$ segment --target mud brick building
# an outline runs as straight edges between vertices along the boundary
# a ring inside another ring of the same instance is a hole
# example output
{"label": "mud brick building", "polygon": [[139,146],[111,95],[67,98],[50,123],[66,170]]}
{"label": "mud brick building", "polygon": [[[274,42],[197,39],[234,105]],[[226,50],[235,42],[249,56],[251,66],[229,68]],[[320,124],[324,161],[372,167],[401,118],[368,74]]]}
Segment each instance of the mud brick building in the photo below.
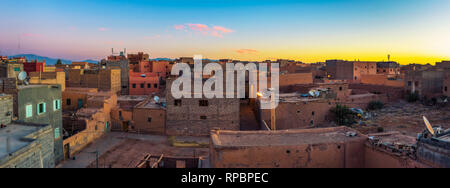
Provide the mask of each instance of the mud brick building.
{"label": "mud brick building", "polygon": [[24,70],[23,67],[23,63],[1,63],[0,66],[0,78],[17,78],[18,74],[22,71]]}
{"label": "mud brick building", "polygon": [[329,79],[338,80],[346,80],[354,82],[360,82],[362,74],[363,75],[373,75],[377,74],[377,62],[348,61],[338,60],[327,60],[326,63],[326,69],[325,67]]}
{"label": "mud brick building", "polygon": [[438,68],[445,69],[450,69],[450,61],[443,61],[441,62],[437,62],[435,66]]}
{"label": "mud brick building", "polygon": [[111,114],[111,121],[112,125],[111,130],[114,131],[128,131],[133,129],[133,127],[131,127],[133,123],[133,110],[135,106],[142,102],[146,101],[148,98],[148,96],[132,96],[127,95],[123,96],[119,96],[117,100],[117,107],[112,109]]}
{"label": "mud brick building", "polygon": [[103,98],[101,97],[106,97],[106,98],[114,95],[116,95],[112,93],[107,91],[101,91],[99,92],[97,88],[73,88],[69,87],[66,91],[64,91],[62,95],[63,97],[63,101],[62,99],[63,105],[62,104],[64,112],[65,111],[76,111],[89,105],[89,100],[94,98],[96,97]]}
{"label": "mud brick building", "polygon": [[364,166],[364,145],[367,138],[366,136],[359,134],[353,137],[346,136],[347,132],[356,132],[348,128],[342,127],[337,128],[311,129],[299,130],[277,131],[249,131],[245,132],[233,131],[212,131],[211,136],[210,156],[211,166],[214,168],[355,168]]}
{"label": "mud brick building", "polygon": [[[289,94],[280,94],[280,100],[279,104],[275,110],[276,116],[276,130],[296,129],[303,128],[308,128],[319,127],[323,124],[331,120],[331,114],[330,109],[336,106],[335,98],[310,98],[300,97],[300,94],[296,93],[291,93]],[[260,123],[261,125],[264,121],[267,125],[271,125],[270,112],[272,110],[261,110],[263,109],[257,111]],[[260,99],[257,102],[257,106],[259,106]]]}
{"label": "mud brick building", "polygon": [[64,158],[68,159],[76,153],[81,151],[85,147],[107,133],[111,130],[111,109],[117,108],[117,96],[115,93],[107,92],[101,92],[99,93],[88,93],[85,106],[74,113],[71,112],[65,113],[63,118],[65,134],[64,139]]}
{"label": "mud brick building", "polygon": [[396,62],[378,62],[377,65],[377,74],[382,74],[395,75],[399,75],[400,73],[400,65]]}
{"label": "mud brick building", "polygon": [[130,70],[129,65],[129,61],[123,56],[118,56],[121,58],[111,58],[111,59],[108,57],[109,60],[103,60],[100,62],[100,66],[101,66],[108,69],[119,69],[120,71],[121,95],[128,95],[129,93],[129,72]]}
{"label": "mud brick building", "polygon": [[132,128],[128,131],[142,133],[147,133],[163,135],[165,134],[166,118],[166,109],[163,105],[166,101],[159,101],[158,103],[153,100],[147,100],[140,103],[134,107],[133,112],[133,121]]}
{"label": "mud brick building", "polygon": [[0,128],[0,168],[54,168],[55,166],[54,144],[53,127],[50,125],[45,125],[13,122],[4,128]]}
{"label": "mud brick building", "polygon": [[362,75],[361,78],[361,84],[377,85],[390,86],[395,87],[399,87],[403,88],[404,86],[404,82],[401,78],[397,77],[394,77],[387,74],[378,74],[376,75]]}
{"label": "mud brick building", "polygon": [[102,91],[110,91],[114,93],[121,93],[121,70],[117,69],[107,69],[91,70],[77,69],[73,69],[69,71],[69,87],[97,88]]}
{"label": "mud brick building", "polygon": [[31,84],[45,84],[54,85],[59,84],[61,87],[63,92],[65,90],[66,86],[66,80],[65,76],[66,76],[64,72],[31,72],[27,75],[30,77],[29,82]]}
{"label": "mud brick building", "polygon": [[313,76],[312,72],[308,72],[310,73],[294,73],[280,74],[279,79],[279,83],[280,87],[292,85],[305,84],[313,84],[314,80],[313,81]]}
{"label": "mud brick building", "polygon": [[39,62],[36,60],[34,61],[28,62],[28,61],[24,63],[23,64],[23,68],[26,73],[27,71],[27,74],[30,74],[32,72],[44,72],[45,66],[45,61],[41,62]]}
{"label": "mud brick building", "polygon": [[161,83],[161,77],[154,75],[153,77],[151,74],[147,73],[139,73],[131,72],[130,70],[129,96],[130,95],[149,95],[153,93],[157,93],[160,91]]}
{"label": "mud brick building", "polygon": [[[234,98],[229,99],[227,98],[220,99],[216,98],[211,99],[203,98],[200,99],[196,98],[187,98],[175,99],[169,90],[166,95],[167,114],[166,123],[166,135],[181,135],[200,136],[209,135],[210,131],[214,129],[227,130],[240,130],[240,119],[239,115],[240,111],[240,99]],[[167,88],[171,88],[172,78],[169,78]]]}
{"label": "mud brick building", "polygon": [[448,164],[448,159],[439,161],[441,163],[436,163],[433,157],[444,155],[436,150],[428,150],[429,154],[427,159],[421,159],[420,155],[421,141],[418,142],[419,150],[415,147],[417,143],[415,138],[403,135],[398,132],[394,132],[373,134],[366,136],[355,130],[345,127],[335,127],[333,128],[324,128],[295,130],[273,131],[248,131],[244,132],[236,131],[212,131],[210,139],[210,162],[212,167],[219,168],[420,168],[439,167],[428,164],[434,161],[434,164]]}
{"label": "mud brick building", "polygon": [[443,86],[443,94],[448,97],[450,97],[450,73],[446,73],[445,77],[444,75]]}
{"label": "mud brick building", "polygon": [[430,99],[437,96],[442,95],[444,75],[444,71],[439,69],[431,69],[427,70],[410,71],[406,72],[404,82],[405,80],[405,91],[408,93],[417,93],[423,99]]}

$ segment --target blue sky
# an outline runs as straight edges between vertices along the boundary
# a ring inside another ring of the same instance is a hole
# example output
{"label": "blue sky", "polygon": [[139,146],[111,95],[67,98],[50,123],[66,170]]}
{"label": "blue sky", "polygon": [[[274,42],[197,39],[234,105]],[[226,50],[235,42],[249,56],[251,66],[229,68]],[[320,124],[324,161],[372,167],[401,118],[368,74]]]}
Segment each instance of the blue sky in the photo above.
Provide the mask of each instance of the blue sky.
{"label": "blue sky", "polygon": [[[217,0],[205,1],[155,1],[133,0],[129,1],[83,0],[21,0],[3,0],[2,5],[5,18],[1,23],[7,27],[0,30],[0,49],[3,54],[29,53],[78,60],[90,58],[99,59],[109,55],[112,48],[120,49],[127,48],[128,52],[146,51],[153,57],[170,57],[191,56],[195,54],[201,54],[209,58],[229,58],[247,60],[257,60],[284,58],[312,62],[335,58],[352,59],[383,60],[388,54],[402,62],[415,62],[422,63],[450,58],[450,12],[450,2],[446,0],[340,0],[260,1]],[[20,51],[18,47],[20,39]]]}

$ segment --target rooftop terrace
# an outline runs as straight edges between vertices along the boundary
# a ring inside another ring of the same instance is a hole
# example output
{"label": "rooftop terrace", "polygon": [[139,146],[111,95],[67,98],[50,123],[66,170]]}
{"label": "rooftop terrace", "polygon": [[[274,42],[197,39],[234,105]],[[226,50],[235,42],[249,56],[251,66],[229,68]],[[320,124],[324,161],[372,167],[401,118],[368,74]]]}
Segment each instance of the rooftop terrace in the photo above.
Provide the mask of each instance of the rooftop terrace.
{"label": "rooftop terrace", "polygon": [[[34,139],[27,138],[27,136],[39,130],[44,127],[46,126],[44,125],[27,125],[21,124],[14,123],[10,124],[5,128],[0,129],[0,159],[2,159],[12,153],[16,152],[25,147],[31,144],[34,140]],[[9,137],[9,153],[8,151],[7,140]]]}
{"label": "rooftop terrace", "polygon": [[[352,129],[345,127],[338,127],[334,128],[309,129],[297,130],[273,131],[248,131],[244,132],[238,131],[212,131],[211,135],[213,143],[215,147],[247,147],[270,146],[283,146],[292,145],[309,144],[332,143],[340,143],[367,138],[367,137]],[[357,133],[355,135],[349,136],[349,134]]]}

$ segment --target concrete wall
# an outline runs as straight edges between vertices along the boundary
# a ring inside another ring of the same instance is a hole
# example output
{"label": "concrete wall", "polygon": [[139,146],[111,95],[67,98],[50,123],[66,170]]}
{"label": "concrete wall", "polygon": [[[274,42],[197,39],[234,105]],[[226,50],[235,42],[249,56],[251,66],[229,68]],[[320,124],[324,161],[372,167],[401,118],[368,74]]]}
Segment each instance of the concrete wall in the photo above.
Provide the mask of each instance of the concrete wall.
{"label": "concrete wall", "polygon": [[23,138],[32,140],[30,144],[23,148],[13,153],[5,158],[0,159],[0,168],[55,168],[54,141],[53,129],[52,126],[48,125],[48,126],[43,127],[32,133]]}
{"label": "concrete wall", "polygon": [[6,125],[10,124],[13,116],[13,96],[11,95],[6,95],[2,96],[0,93],[0,124],[2,125]]}
{"label": "concrete wall", "polygon": [[[35,86],[31,85],[23,88],[19,89],[17,96],[17,114],[18,120],[26,123],[45,124],[50,124],[53,128],[54,144],[55,162],[57,163],[63,159],[62,133],[62,109],[58,110],[54,110],[53,104],[53,100],[62,100],[61,87],[58,85],[43,85]],[[46,105],[46,112],[37,116],[37,104],[45,101]],[[25,109],[28,104],[32,105],[33,112],[33,116],[29,118],[26,118],[26,109]],[[59,130],[59,137],[55,138],[54,132]]]}

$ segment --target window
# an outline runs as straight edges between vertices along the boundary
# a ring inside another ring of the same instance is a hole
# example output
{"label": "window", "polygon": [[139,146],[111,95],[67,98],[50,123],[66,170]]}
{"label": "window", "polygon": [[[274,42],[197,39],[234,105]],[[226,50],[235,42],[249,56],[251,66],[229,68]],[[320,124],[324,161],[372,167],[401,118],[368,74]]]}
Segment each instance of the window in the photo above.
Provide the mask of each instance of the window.
{"label": "window", "polygon": [[201,121],[202,120],[206,120],[207,118],[207,116],[200,116]]}
{"label": "window", "polygon": [[54,131],[54,138],[56,139],[60,138],[60,128],[55,128]]}
{"label": "window", "polygon": [[147,120],[147,122],[151,123],[152,122],[152,118],[148,117]]}
{"label": "window", "polygon": [[46,103],[39,103],[37,106],[37,115],[40,115],[46,112]]}
{"label": "window", "polygon": [[122,117],[122,111],[119,111],[119,117]]}
{"label": "window", "polygon": [[174,103],[175,106],[181,106],[182,105],[182,101],[180,100],[175,100]]}
{"label": "window", "polygon": [[150,88],[151,88],[151,84],[147,84],[147,87]]}
{"label": "window", "polygon": [[199,106],[205,107],[209,106],[209,101],[207,100],[200,100],[199,102]]}
{"label": "window", "polygon": [[143,88],[146,86],[144,84],[140,84],[140,87]]}
{"label": "window", "polygon": [[30,105],[26,105],[26,118],[28,118],[32,117],[33,112],[31,103]]}
{"label": "window", "polygon": [[136,84],[132,84],[132,87],[135,88],[136,88]]}
{"label": "window", "polygon": [[70,106],[71,104],[71,99],[66,99],[66,105]]}
{"label": "window", "polygon": [[444,89],[445,91],[446,93],[448,91],[448,87],[446,85]]}
{"label": "window", "polygon": [[54,111],[61,109],[61,101],[59,100],[54,100],[53,103],[53,107]]}
{"label": "window", "polygon": [[341,87],[339,87],[339,90],[342,91],[344,89]]}
{"label": "window", "polygon": [[154,84],[154,88],[158,88],[158,84]]}
{"label": "window", "polygon": [[408,86],[411,86],[412,84],[412,82],[410,81],[408,81]]}
{"label": "window", "polygon": [[314,110],[312,113],[312,116],[316,115],[315,114]]}

